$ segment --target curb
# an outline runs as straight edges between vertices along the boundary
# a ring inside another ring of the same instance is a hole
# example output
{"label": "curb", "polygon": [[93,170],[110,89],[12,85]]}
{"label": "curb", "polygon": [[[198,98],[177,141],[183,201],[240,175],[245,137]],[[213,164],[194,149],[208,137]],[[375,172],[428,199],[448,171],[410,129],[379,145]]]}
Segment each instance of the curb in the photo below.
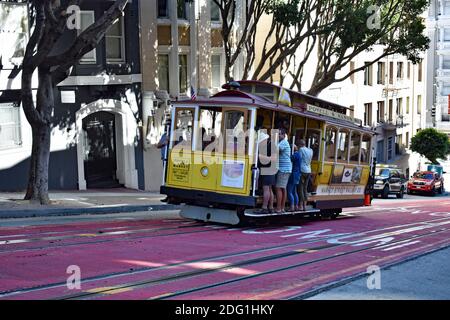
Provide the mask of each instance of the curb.
{"label": "curb", "polygon": [[20,209],[0,210],[0,219],[21,218],[43,217],[58,216],[72,216],[94,214],[108,214],[115,213],[134,212],[149,211],[147,212],[156,211],[164,211],[177,210],[181,206],[177,205],[157,204],[155,205],[134,205],[112,206],[107,206],[87,208],[57,208],[35,209]]}

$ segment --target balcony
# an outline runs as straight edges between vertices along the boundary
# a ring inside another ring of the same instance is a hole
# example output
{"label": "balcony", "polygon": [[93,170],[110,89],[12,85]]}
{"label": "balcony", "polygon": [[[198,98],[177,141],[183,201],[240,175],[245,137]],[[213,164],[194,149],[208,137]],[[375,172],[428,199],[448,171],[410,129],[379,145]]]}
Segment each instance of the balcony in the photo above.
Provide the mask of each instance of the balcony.
{"label": "balcony", "polygon": [[397,129],[405,127],[409,124],[405,122],[403,116],[400,116],[395,119],[380,120],[380,123],[378,124],[383,130],[388,131],[394,131]]}

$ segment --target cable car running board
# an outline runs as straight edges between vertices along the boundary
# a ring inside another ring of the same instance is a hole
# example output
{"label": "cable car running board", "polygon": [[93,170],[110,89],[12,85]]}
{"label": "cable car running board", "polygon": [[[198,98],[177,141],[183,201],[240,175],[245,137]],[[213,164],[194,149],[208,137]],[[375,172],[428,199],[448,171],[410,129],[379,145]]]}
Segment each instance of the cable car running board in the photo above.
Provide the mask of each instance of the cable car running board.
{"label": "cable car running board", "polygon": [[246,212],[243,214],[247,217],[256,218],[270,217],[279,216],[284,216],[295,215],[299,214],[306,215],[314,213],[319,213],[322,211],[318,209],[308,209],[305,211],[298,211],[288,212],[276,213],[276,212],[264,214],[258,213],[253,212],[253,211]]}

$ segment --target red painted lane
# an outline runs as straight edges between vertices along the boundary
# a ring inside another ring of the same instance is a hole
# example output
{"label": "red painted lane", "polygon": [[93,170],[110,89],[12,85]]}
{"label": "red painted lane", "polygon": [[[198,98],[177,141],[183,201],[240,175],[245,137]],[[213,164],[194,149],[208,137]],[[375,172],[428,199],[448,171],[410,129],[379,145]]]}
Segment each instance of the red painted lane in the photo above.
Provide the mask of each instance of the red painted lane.
{"label": "red painted lane", "polygon": [[[322,246],[327,243],[319,243],[327,240],[323,238],[318,238],[316,242],[306,245],[300,245],[288,248],[274,250],[266,253],[250,254],[243,256],[226,259],[217,259],[213,261],[198,263],[182,267],[163,270],[149,271],[143,273],[131,275],[127,275],[120,277],[99,281],[95,281],[88,283],[83,283],[83,290],[85,291],[101,287],[113,287],[125,283],[140,281],[144,279],[150,280],[176,273],[189,271],[194,268],[201,269],[205,269],[209,268],[237,262],[252,258],[264,256],[268,254],[275,254],[285,252],[289,252],[296,249],[303,248],[313,248],[318,246]],[[36,292],[25,295],[22,297],[31,299],[44,298],[48,298],[66,295],[70,292],[63,287],[49,290],[45,292]],[[354,241],[364,237],[377,235],[381,233],[389,234],[397,231],[402,228],[390,228],[382,230],[375,230],[364,235],[355,235],[347,239]],[[292,258],[286,260],[280,259],[274,263],[281,263],[280,267],[289,263],[293,264],[304,261]],[[239,275],[247,272],[246,266],[237,269],[236,273],[233,273],[233,270],[227,270],[233,275]],[[339,253],[342,248],[338,248],[336,252],[330,251],[335,248],[330,248],[320,252],[318,258],[322,254],[329,254]],[[257,268],[258,271],[266,271],[267,268],[273,268],[273,262],[269,262],[267,266],[263,265],[262,269]],[[218,280],[215,275],[213,279],[210,275],[205,275],[206,279],[210,279]],[[307,254],[308,258],[316,258],[314,254]],[[140,296],[127,295],[126,297],[140,298]],[[450,223],[450,219],[445,219],[444,223]],[[249,266],[251,272],[253,266]],[[219,274],[225,272],[220,270]],[[189,282],[187,288],[192,284]],[[302,242],[307,243],[306,239]],[[123,297],[119,294],[118,298]],[[411,229],[411,227],[406,228]]]}
{"label": "red painted lane", "polygon": [[66,234],[56,234],[33,237],[24,237],[12,239],[0,239],[0,255],[20,251],[33,250],[37,249],[85,244],[100,242],[121,240],[119,241],[140,239],[144,237],[158,237],[192,232],[205,231],[204,226],[200,224],[193,224],[191,225],[169,226],[162,227],[158,226],[151,228],[140,228],[136,227],[132,228],[122,228],[108,231],[104,229],[96,231]]}
{"label": "red painted lane", "polygon": [[155,227],[158,226],[174,226],[182,224],[195,224],[196,222],[180,218],[181,219],[166,220],[168,219],[160,220],[150,220],[146,219],[134,220],[112,221],[75,222],[71,222],[64,224],[41,225],[35,226],[13,227],[2,227],[0,222],[0,239],[12,237],[19,237],[26,236],[30,237],[51,234],[59,234],[85,232],[91,232],[101,230],[111,230],[125,228],[143,227],[147,225]]}
{"label": "red painted lane", "polygon": [[[120,240],[98,244],[86,244],[69,248],[47,248],[31,252],[11,253],[11,258],[0,255],[1,262],[0,283],[0,291],[4,291],[4,287],[17,289],[28,286],[59,282],[65,282],[67,276],[65,272],[67,266],[71,264],[78,264],[82,269],[82,276],[85,277],[105,274],[111,272],[127,271],[130,267],[136,268],[143,264],[165,264],[205,258],[219,254],[233,253],[285,243],[292,243],[296,240],[292,238],[280,238],[280,234],[286,233],[259,234],[243,233],[239,230],[232,231],[224,230],[209,230],[204,233],[144,239],[138,241]],[[435,216],[429,216],[430,212],[413,213],[390,211],[383,208],[383,212],[378,208],[375,214],[369,213],[351,218],[339,219],[335,221],[318,221],[302,223],[302,231],[309,231],[330,228],[334,233],[341,232],[352,232],[390,226],[394,224],[403,224],[439,218]],[[433,210],[448,210],[448,205],[440,202]],[[264,228],[257,228],[255,232],[268,231]],[[278,229],[283,231],[290,230],[288,226]],[[157,224],[162,222],[153,220],[151,223]],[[76,225],[83,227],[85,223]],[[291,229],[291,233],[299,230]],[[422,207],[421,211],[428,209]]]}
{"label": "red painted lane", "polygon": [[[353,264],[352,256],[356,254],[347,254],[345,257],[335,257],[343,254],[371,247],[373,244],[362,246],[356,246],[348,244],[342,244],[338,246],[323,249],[310,253],[303,253],[287,257],[225,270],[217,272],[213,274],[207,274],[183,279],[162,284],[153,285],[143,288],[138,288],[131,291],[123,292],[94,297],[105,299],[138,299],[159,298],[171,293],[219,283],[225,281],[236,280],[240,278],[289,266],[308,263],[324,258],[337,259],[337,263],[330,263],[333,268],[339,268],[347,263]],[[267,280],[267,277],[259,277],[248,279],[231,284],[224,285],[224,290],[231,295],[228,299],[241,299],[243,292],[247,292],[249,298],[261,289],[272,291],[274,286],[278,285],[278,280]],[[180,295],[178,299],[197,299],[202,297],[207,299],[211,299],[215,296],[215,292],[221,292],[222,286],[204,290],[207,292],[192,293]],[[424,230],[414,230],[413,228],[407,233],[403,233],[396,236],[396,241],[404,240],[414,235],[419,235],[426,234],[433,230],[439,230],[442,226],[438,226]],[[327,244],[326,241],[313,245],[299,246],[295,249],[316,248]],[[319,269],[321,274],[334,269],[329,269],[320,270],[322,262],[313,262],[317,265],[311,269]],[[276,279],[283,280],[283,274],[285,271],[269,276]],[[297,278],[302,272],[302,267],[295,268]],[[351,241],[356,241],[363,238],[359,236],[350,238]],[[450,236],[450,227],[445,236],[446,237]],[[363,253],[360,258],[356,253],[357,260],[366,255]],[[307,264],[305,268],[309,269],[311,264]],[[445,222],[450,226],[450,219]],[[275,298],[287,298],[284,296],[279,296]],[[342,265],[338,260],[342,260]],[[274,281],[274,285],[269,284]],[[208,267],[206,263],[204,267]],[[232,289],[228,288],[230,285]],[[235,296],[239,293],[238,297]]]}

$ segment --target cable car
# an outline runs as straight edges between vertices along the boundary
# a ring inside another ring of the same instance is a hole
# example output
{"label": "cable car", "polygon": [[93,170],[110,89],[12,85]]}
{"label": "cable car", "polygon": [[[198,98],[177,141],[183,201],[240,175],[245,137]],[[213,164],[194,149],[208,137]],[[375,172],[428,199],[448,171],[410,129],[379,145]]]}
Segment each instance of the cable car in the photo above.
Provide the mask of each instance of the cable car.
{"label": "cable car", "polygon": [[[164,170],[160,192],[168,196],[169,203],[184,204],[179,214],[186,218],[235,225],[249,220],[287,214],[320,215],[335,217],[341,213],[343,208],[363,206],[372,170],[374,131],[363,126],[360,120],[348,116],[346,107],[269,83],[257,81],[238,81],[224,85],[222,91],[208,98],[199,98],[195,100],[181,100],[172,102],[171,122],[166,126],[166,133],[170,138],[164,161]],[[292,147],[302,139],[313,152],[311,166],[312,172],[308,187],[308,205],[305,211],[261,214],[257,213],[262,204],[261,171],[259,162],[261,133],[264,129],[270,136],[280,128],[287,130],[287,139]]]}

